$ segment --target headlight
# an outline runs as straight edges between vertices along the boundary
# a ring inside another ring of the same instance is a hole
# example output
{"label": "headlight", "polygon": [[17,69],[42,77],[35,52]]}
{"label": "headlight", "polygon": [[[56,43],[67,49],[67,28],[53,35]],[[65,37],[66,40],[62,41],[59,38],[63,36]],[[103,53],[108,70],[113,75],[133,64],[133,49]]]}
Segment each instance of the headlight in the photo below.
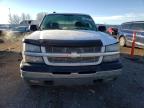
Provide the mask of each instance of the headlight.
{"label": "headlight", "polygon": [[116,54],[112,55],[108,55],[103,57],[103,62],[110,62],[119,60],[120,56],[119,54]]}
{"label": "headlight", "polygon": [[24,51],[27,52],[41,52],[41,50],[40,46],[30,44],[24,43]]}
{"label": "headlight", "polygon": [[106,52],[115,52],[119,51],[119,44],[117,43],[115,44],[114,44],[106,46],[105,51]]}
{"label": "headlight", "polygon": [[24,62],[33,63],[43,63],[44,62],[42,57],[30,56],[25,55],[24,58]]}
{"label": "headlight", "polygon": [[[24,43],[23,50],[25,52],[29,52],[40,53],[41,51],[41,50],[40,46],[30,44]],[[24,58],[24,62],[33,63],[43,63],[44,62],[42,57],[36,56],[32,56],[24,55],[23,58]]]}
{"label": "headlight", "polygon": [[[103,62],[110,62],[119,60],[120,56],[120,54],[119,53],[117,54],[107,55],[103,57]],[[115,52],[119,52],[119,45],[118,43],[110,45],[109,45],[105,47],[105,52],[111,52],[109,53]]]}

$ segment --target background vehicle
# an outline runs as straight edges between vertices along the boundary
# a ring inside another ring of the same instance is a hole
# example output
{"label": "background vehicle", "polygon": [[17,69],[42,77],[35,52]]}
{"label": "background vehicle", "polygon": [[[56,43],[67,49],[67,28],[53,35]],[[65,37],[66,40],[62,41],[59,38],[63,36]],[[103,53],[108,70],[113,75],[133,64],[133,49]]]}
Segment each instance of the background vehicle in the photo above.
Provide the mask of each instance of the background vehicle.
{"label": "background vehicle", "polygon": [[131,46],[132,44],[133,32],[136,32],[136,43],[135,41],[136,47],[143,48],[144,46],[144,21],[135,21],[133,22],[127,22],[122,24],[120,29],[118,39],[121,47],[122,46]]}
{"label": "background vehicle", "polygon": [[104,25],[97,25],[98,31],[105,32],[106,32],[106,26]]}
{"label": "background vehicle", "polygon": [[107,29],[107,32],[112,35],[117,35],[118,33],[118,29],[113,27],[111,27]]}
{"label": "background vehicle", "polygon": [[18,36],[23,35],[29,32],[28,26],[19,26],[14,28],[13,28],[8,31],[8,34],[12,35],[13,37],[13,35]]}
{"label": "background vehicle", "polygon": [[20,22],[20,25],[27,26],[27,25],[31,25],[31,23],[35,20],[24,20]]}

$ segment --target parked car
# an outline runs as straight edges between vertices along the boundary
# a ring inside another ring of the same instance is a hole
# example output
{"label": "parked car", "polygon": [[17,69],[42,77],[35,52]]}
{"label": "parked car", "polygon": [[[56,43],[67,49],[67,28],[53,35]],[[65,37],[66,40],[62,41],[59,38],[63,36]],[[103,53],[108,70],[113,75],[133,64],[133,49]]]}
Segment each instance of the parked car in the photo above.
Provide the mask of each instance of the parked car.
{"label": "parked car", "polygon": [[23,35],[29,32],[28,26],[17,26],[19,27],[15,27],[9,30],[8,34],[11,35],[18,36]]}
{"label": "parked car", "polygon": [[108,33],[112,35],[117,35],[118,33],[118,29],[113,27],[109,27],[107,30]]}
{"label": "parked car", "polygon": [[24,26],[28,26],[32,24],[33,21],[36,21],[34,20],[24,20],[20,22],[20,25]]}
{"label": "parked car", "polygon": [[144,48],[144,21],[134,21],[132,22],[127,22],[122,24],[120,29],[118,39],[121,47],[122,46],[131,46],[132,44],[133,33],[136,32],[136,43],[135,41],[136,47],[143,48]]}
{"label": "parked car", "polygon": [[[39,27],[36,25],[31,25],[30,30],[36,31],[27,36],[23,39],[23,49],[22,53],[23,55],[23,59],[20,65],[20,70],[22,78],[28,83],[56,85],[67,84],[69,85],[74,84],[78,85],[89,84],[94,84],[98,80],[112,80],[118,77],[121,73],[122,65],[120,61],[119,52],[119,45],[117,40],[105,33],[98,31],[95,24],[93,20],[89,15],[81,14],[64,14],[52,13],[54,14],[49,14],[45,16]],[[103,31],[103,26],[102,29],[98,28]]]}
{"label": "parked car", "polygon": [[96,28],[98,28],[98,31],[105,32],[106,32],[106,26],[104,25],[100,25]]}

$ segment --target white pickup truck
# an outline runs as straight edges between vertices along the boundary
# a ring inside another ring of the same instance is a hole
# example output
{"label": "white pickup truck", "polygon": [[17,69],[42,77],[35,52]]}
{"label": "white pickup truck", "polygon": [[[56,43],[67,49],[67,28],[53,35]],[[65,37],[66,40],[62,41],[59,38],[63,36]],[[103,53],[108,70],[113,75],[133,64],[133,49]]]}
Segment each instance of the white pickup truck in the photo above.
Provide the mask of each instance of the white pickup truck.
{"label": "white pickup truck", "polygon": [[20,66],[21,77],[26,81],[30,83],[37,84],[41,84],[58,85],[65,84],[69,85],[73,84],[77,85],[90,84],[94,84],[98,80],[103,80],[114,79],[118,77],[121,73],[122,65],[120,61],[119,50],[119,45],[117,41],[113,38],[107,34],[100,31],[99,30],[103,30],[100,27],[98,31],[93,19],[88,15],[82,14],[52,13],[54,14],[49,14],[45,16],[43,20],[39,26],[35,25],[30,25],[30,31],[35,31],[23,39],[23,59]]}

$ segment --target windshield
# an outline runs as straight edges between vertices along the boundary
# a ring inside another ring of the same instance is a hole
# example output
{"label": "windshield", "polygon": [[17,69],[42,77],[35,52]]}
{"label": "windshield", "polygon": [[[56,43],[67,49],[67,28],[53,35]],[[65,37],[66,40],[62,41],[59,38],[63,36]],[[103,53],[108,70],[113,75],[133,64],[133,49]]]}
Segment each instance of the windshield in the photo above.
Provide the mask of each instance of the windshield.
{"label": "windshield", "polygon": [[67,14],[69,15],[57,14],[50,14],[52,15],[47,15],[44,19],[42,23],[40,29],[41,27],[41,30],[57,29],[66,30],[72,30],[76,29],[81,30],[96,30],[96,27],[94,22],[90,16],[86,15],[71,15]]}

